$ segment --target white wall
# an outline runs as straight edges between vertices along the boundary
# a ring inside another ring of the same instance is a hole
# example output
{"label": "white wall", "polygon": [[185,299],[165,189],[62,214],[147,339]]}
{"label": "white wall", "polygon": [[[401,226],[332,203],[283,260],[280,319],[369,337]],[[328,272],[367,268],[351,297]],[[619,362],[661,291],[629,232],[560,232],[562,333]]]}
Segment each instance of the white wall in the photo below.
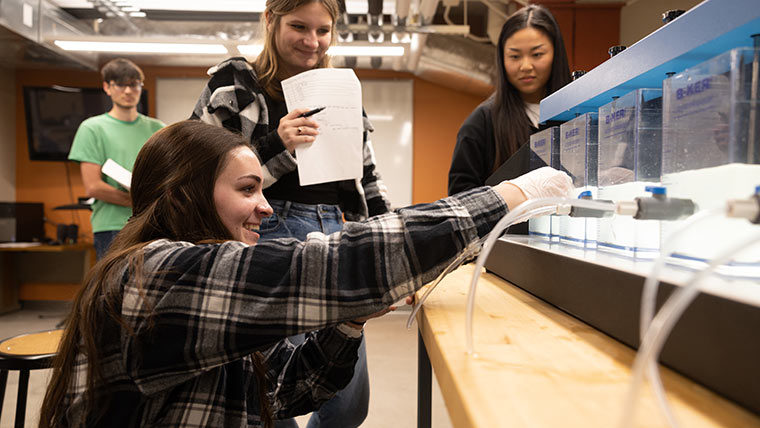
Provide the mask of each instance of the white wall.
{"label": "white wall", "polygon": [[0,68],[0,111],[0,201],[16,201],[15,183],[16,159],[16,147],[15,80],[15,74],[14,70],[4,68]]}
{"label": "white wall", "polygon": [[639,0],[621,8],[621,15],[620,41],[622,45],[631,46],[636,42],[654,31],[664,25],[662,21],[662,13],[671,10],[679,9],[682,10],[688,10],[702,1],[700,0]]}
{"label": "white wall", "polygon": [[157,96],[156,100],[157,118],[168,125],[180,121],[188,119],[191,114],[196,102],[204,87],[208,79],[204,78],[157,78],[156,85]]}
{"label": "white wall", "polygon": [[[388,189],[391,202],[394,207],[409,206],[412,200],[412,134],[413,84],[411,80],[369,80],[362,82],[363,105],[375,129],[371,136],[375,152],[378,169]],[[156,96],[157,118],[168,124],[187,119],[190,115],[197,99],[207,81],[205,78],[158,78],[156,84]]]}
{"label": "white wall", "polygon": [[394,208],[412,205],[412,169],[413,101],[413,80],[368,80],[362,82],[363,105],[375,130],[370,136],[375,151],[377,168],[384,182],[388,188],[388,192],[391,203]]}

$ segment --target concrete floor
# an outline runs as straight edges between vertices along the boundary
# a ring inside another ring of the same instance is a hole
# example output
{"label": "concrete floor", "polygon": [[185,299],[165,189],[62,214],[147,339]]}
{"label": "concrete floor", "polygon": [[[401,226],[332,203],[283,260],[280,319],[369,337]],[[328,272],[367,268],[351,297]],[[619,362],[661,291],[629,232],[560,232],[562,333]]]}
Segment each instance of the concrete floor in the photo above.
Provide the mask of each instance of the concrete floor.
{"label": "concrete floor", "polygon": [[[381,318],[369,321],[365,329],[367,341],[371,388],[370,412],[362,428],[388,428],[392,424],[394,428],[415,428],[416,424],[417,333],[415,327],[407,331],[405,326],[409,311],[402,308]],[[66,304],[47,302],[27,302],[21,310],[0,316],[0,339],[23,333],[39,331],[53,328],[67,310]],[[26,427],[37,427],[39,409],[49,375],[49,370],[31,371],[26,421]],[[13,426],[17,386],[17,373],[10,373],[0,420],[0,428],[9,428]],[[450,428],[451,424],[437,384],[434,379],[432,410],[432,426],[436,428]],[[301,427],[305,427],[308,415],[297,418]]]}

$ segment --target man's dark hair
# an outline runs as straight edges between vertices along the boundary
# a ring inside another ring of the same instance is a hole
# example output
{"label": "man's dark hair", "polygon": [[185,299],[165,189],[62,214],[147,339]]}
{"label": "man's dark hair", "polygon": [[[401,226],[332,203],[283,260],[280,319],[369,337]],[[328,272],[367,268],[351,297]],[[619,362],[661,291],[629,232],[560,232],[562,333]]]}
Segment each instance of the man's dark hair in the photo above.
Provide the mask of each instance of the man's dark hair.
{"label": "man's dark hair", "polygon": [[122,58],[118,58],[108,62],[102,67],[101,72],[104,82],[127,83],[135,81],[144,81],[144,75],[139,66],[127,59]]}

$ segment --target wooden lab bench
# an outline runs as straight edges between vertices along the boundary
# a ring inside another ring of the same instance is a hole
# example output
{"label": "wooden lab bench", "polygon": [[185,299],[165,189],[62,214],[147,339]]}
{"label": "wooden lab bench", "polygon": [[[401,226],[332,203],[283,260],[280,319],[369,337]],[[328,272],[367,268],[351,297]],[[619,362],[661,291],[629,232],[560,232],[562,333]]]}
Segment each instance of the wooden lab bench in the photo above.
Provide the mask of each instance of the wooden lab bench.
{"label": "wooden lab bench", "polygon": [[[465,318],[467,297],[474,264],[461,267],[445,278],[431,294],[417,316],[420,339],[419,400],[418,427],[430,427],[430,365],[436,376],[453,426],[461,428],[557,428],[614,428],[618,426],[635,354],[634,350],[547,303],[494,275],[484,272],[478,284],[474,321],[474,356],[466,353]],[[760,427],[760,417],[667,368],[660,368],[670,404],[681,426],[690,428],[713,427]],[[651,390],[646,382],[638,401],[635,427],[668,427],[661,415]],[[429,357],[427,374],[424,366]],[[419,300],[424,289],[416,294]]]}

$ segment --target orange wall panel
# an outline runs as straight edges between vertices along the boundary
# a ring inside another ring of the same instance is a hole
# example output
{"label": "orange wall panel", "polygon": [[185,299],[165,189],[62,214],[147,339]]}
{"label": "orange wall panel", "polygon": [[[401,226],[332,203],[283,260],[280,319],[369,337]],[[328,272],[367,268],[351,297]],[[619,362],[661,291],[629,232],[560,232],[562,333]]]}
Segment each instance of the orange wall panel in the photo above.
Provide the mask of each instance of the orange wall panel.
{"label": "orange wall panel", "polygon": [[419,79],[414,80],[414,115],[413,136],[414,146],[412,199],[414,204],[434,201],[447,196],[448,171],[456,141],[456,135],[462,123],[485,97],[459,92]]}
{"label": "orange wall panel", "polygon": [[609,58],[608,49],[619,44],[620,36],[620,4],[606,7],[580,7],[576,8],[575,24],[574,57],[572,61],[576,69],[589,71]]}
{"label": "orange wall panel", "polygon": [[624,3],[575,3],[571,1],[555,0],[548,1],[536,1],[549,9],[552,13],[560,27],[565,44],[571,71],[580,70],[589,71],[609,58],[607,51],[609,47],[619,44],[620,36],[620,11]]}
{"label": "orange wall panel", "polygon": [[560,28],[565,47],[570,69],[572,71],[577,69],[574,64],[574,45],[575,19],[574,9],[561,5],[558,6],[550,7],[552,13]]}

